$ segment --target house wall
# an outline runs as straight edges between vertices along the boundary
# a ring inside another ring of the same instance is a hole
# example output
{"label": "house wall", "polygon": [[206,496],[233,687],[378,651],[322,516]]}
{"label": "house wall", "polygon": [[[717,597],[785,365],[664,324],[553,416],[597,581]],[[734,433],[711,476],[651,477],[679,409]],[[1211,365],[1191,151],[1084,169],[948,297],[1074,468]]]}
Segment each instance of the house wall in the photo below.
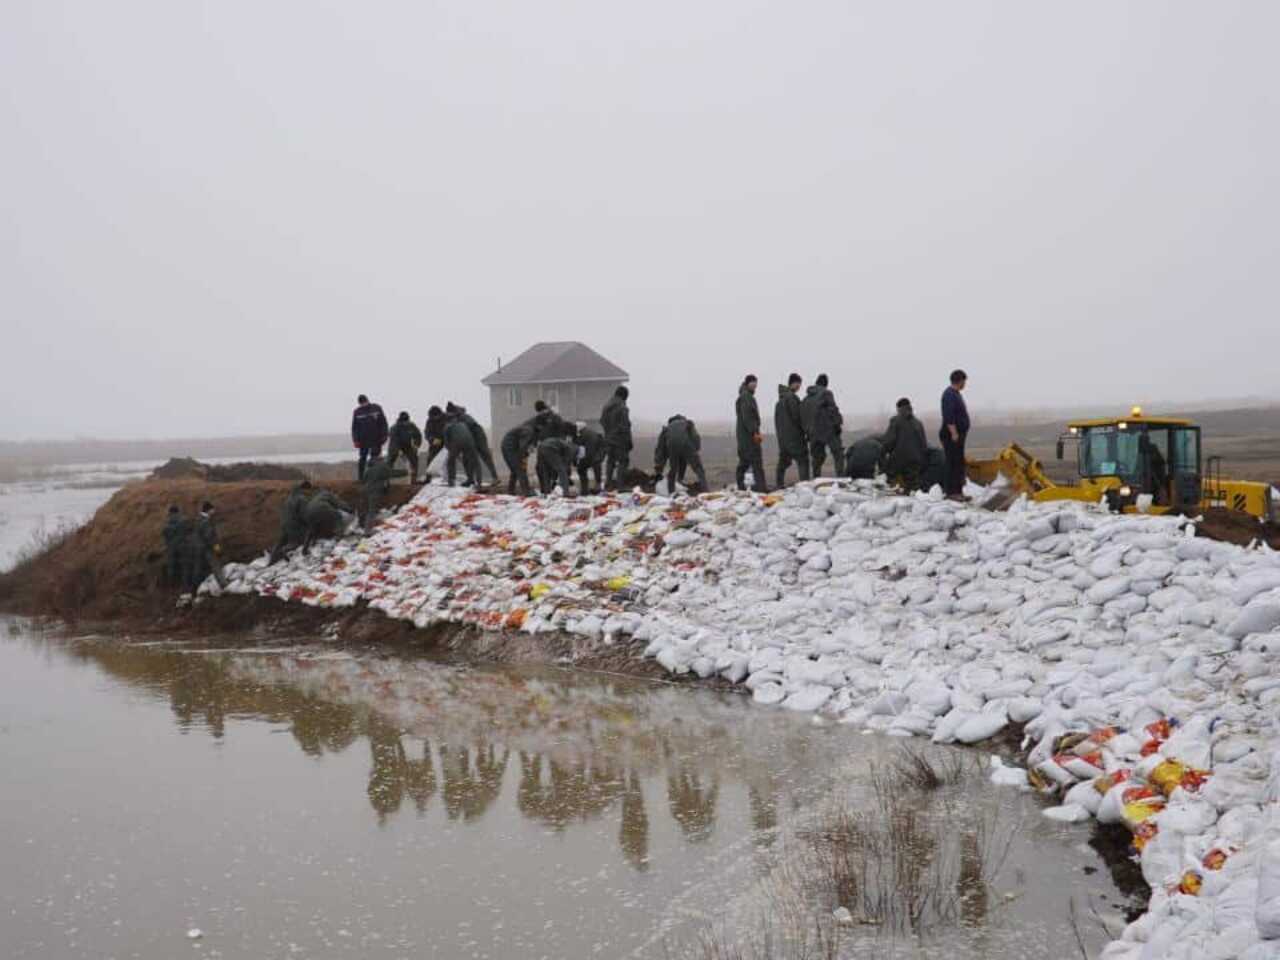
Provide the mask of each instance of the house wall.
{"label": "house wall", "polygon": [[540,399],[546,400],[568,421],[585,421],[594,428],[598,428],[600,411],[623,380],[548,384],[525,384],[518,387],[520,404],[512,406],[509,399],[510,386],[491,387],[490,442],[495,451],[495,458],[499,456],[501,440],[509,430],[534,416],[534,403]]}

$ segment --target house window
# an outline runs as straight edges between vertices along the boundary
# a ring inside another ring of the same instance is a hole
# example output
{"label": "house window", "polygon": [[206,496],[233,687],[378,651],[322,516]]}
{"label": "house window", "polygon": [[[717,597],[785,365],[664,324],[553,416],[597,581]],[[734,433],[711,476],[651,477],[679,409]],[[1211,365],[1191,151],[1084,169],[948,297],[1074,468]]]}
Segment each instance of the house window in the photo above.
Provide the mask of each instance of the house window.
{"label": "house window", "polygon": [[523,406],[522,392],[519,387],[509,387],[508,392],[508,406],[511,408],[518,408]]}
{"label": "house window", "polygon": [[548,406],[555,410],[559,411],[559,395],[558,388],[545,388],[543,398]]}

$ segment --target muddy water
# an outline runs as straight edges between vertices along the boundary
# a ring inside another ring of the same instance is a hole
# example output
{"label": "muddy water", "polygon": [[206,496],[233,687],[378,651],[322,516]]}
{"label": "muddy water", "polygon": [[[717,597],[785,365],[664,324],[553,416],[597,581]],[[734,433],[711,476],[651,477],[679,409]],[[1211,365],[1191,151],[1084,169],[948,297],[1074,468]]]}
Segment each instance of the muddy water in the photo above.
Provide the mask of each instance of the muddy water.
{"label": "muddy water", "polygon": [[[898,742],[758,707],[735,695],[551,670],[491,670],[302,646],[259,649],[132,644],[103,638],[51,638],[0,620],[0,956],[8,958],[138,957],[694,957],[699,936],[746,937],[771,903],[767,895],[799,836],[836,797],[859,804],[873,765],[896,757]],[[845,930],[846,956],[878,942],[875,955],[1055,957],[1077,954],[1066,905],[1074,899],[1087,946],[1104,942],[1100,922],[1117,923],[1121,901],[1082,828],[1048,823],[1032,798],[988,787],[979,773],[963,784],[964,802],[979,806],[1009,847],[988,887],[966,898],[959,916],[914,936],[868,925]],[[827,892],[806,890],[813,905]]]}

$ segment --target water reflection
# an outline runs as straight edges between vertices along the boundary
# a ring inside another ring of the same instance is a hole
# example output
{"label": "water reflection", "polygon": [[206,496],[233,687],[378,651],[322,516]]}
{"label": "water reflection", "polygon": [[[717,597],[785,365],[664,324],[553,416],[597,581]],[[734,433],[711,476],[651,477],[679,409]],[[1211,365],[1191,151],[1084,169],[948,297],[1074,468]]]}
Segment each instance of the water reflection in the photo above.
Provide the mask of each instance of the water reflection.
{"label": "water reflection", "polygon": [[687,843],[703,844],[714,834],[725,781],[745,784],[747,823],[762,848],[772,842],[779,823],[779,757],[803,757],[812,752],[799,722],[763,723],[755,741],[731,733],[747,705],[734,696],[702,698],[692,718],[686,692],[629,681],[585,679],[557,673],[484,671],[425,661],[368,659],[331,653],[197,650],[111,643],[78,643],[69,649],[117,678],[167,696],[175,720],[185,732],[205,731],[218,741],[233,735],[232,720],[259,720],[287,726],[302,752],[314,758],[343,753],[363,738],[370,753],[365,794],[378,824],[385,827],[408,810],[425,817],[437,796],[449,823],[478,824],[501,799],[509,767],[516,769],[512,806],[525,820],[559,834],[576,825],[616,816],[618,846],[623,860],[639,873],[650,870],[652,822],[644,784],[652,779],[665,786],[667,814]]}
{"label": "water reflection", "polygon": [[[684,956],[710,917],[741,934],[777,892],[805,838],[839,798],[866,805],[865,771],[898,744],[778,711],[759,710],[743,697],[552,671],[483,670],[320,647],[265,650],[183,648],[108,642],[12,642],[0,648],[0,763],[22,774],[6,782],[0,859],[25,865],[0,886],[0,956],[171,956],[186,929],[199,925],[223,956]],[[1080,874],[1079,836],[1040,817],[1034,801],[1010,791],[997,792],[980,776],[956,790],[1018,838],[1008,882],[993,891],[984,836],[935,822],[933,835],[895,798],[903,841],[920,855],[897,862],[886,846],[866,866],[904,896],[941,896],[957,904],[933,955],[1046,956],[1071,933],[1057,922],[1062,899],[1097,881]],[[943,863],[941,888],[922,882],[924,861]],[[884,926],[852,931],[873,940]],[[893,820],[876,808],[871,823]]]}

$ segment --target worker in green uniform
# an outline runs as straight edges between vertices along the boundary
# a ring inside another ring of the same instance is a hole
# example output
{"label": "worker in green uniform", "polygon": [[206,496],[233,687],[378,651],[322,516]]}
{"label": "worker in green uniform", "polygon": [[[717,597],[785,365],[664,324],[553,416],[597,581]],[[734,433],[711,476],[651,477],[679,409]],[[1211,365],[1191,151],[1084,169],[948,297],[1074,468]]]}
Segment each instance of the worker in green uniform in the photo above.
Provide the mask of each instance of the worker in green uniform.
{"label": "worker in green uniform", "polygon": [[470,487],[478,484],[480,473],[479,458],[474,435],[465,423],[456,417],[447,419],[443,434],[444,446],[447,453],[446,470],[448,483],[451,487],[455,485],[458,461],[461,459],[466,478],[464,486]]}
{"label": "worker in green uniform", "polygon": [[437,456],[445,451],[444,434],[449,421],[444,411],[438,405],[432,405],[429,409],[427,418],[424,424],[422,432],[428,449],[426,462],[422,468],[425,474]]}
{"label": "worker in green uniform", "polygon": [[780,489],[785,486],[785,475],[791,464],[795,463],[798,473],[798,479],[802,482],[810,479],[809,441],[804,427],[802,402],[798,394],[803,380],[798,373],[791,373],[787,385],[778,385],[778,399],[775,409],[775,428],[779,452],[779,457],[776,472],[776,487]]}
{"label": "worker in green uniform", "polygon": [[403,455],[408,463],[411,484],[417,484],[419,464],[419,449],[422,443],[422,433],[406,411],[401,411],[389,431],[387,460],[389,469],[393,471],[399,457]]}
{"label": "worker in green uniform", "polygon": [[670,470],[667,475],[667,490],[669,495],[674,494],[677,482],[684,484],[687,470],[691,467],[702,492],[706,492],[708,485],[704,467],[700,456],[701,440],[695,423],[678,413],[671,417],[660,433],[655,451],[655,476],[661,476],[666,465],[670,463]]}
{"label": "worker in green uniform", "polygon": [[574,464],[576,457],[576,445],[573,440],[562,436],[553,436],[541,441],[537,448],[537,470],[541,493],[548,496],[558,483],[566,497],[570,495],[570,467]]}
{"label": "worker in green uniform", "polygon": [[[607,454],[607,446],[603,434],[580,424],[577,430],[577,453],[576,464],[579,480],[579,491],[585,494],[603,491],[603,467]],[[589,484],[589,473],[594,475],[594,487]]]}
{"label": "worker in green uniform", "polygon": [[273,565],[283,558],[290,549],[303,543],[306,537],[306,525],[304,514],[313,487],[309,480],[304,480],[292,489],[282,505],[280,534],[277,542],[270,554],[269,565]]}
{"label": "worker in green uniform", "polygon": [[362,484],[363,510],[361,525],[366,534],[372,529],[384,498],[390,488],[391,478],[390,465],[385,458],[375,456],[370,461]]}
{"label": "worker in green uniform", "polygon": [[302,515],[305,528],[305,537],[301,550],[303,556],[307,556],[311,545],[318,539],[328,539],[340,536],[346,528],[350,518],[356,511],[330,491],[321,490],[314,493],[306,503],[303,509]]}
{"label": "worker in green uniform", "polygon": [[886,475],[907,493],[918,489],[920,477],[927,461],[928,445],[924,426],[914,415],[910,399],[903,397],[896,402],[896,414],[891,420],[885,433],[876,438],[881,445],[881,459]]}
{"label": "worker in green uniform", "polygon": [[509,472],[508,493],[512,495],[518,494],[527,497],[532,495],[528,473],[528,459],[530,452],[536,447],[538,432],[537,418],[533,418],[511,429],[503,438],[501,448],[503,458]]}
{"label": "worker in green uniform", "polygon": [[854,479],[871,479],[882,470],[882,449],[879,440],[874,437],[867,437],[856,441],[847,448],[846,457],[845,476]]}
{"label": "worker in green uniform", "polygon": [[[479,463],[488,468],[494,483],[498,483],[498,475],[486,431],[467,411],[465,407],[455,405],[451,402],[446,404],[446,415],[452,414],[466,425],[474,440]],[[482,476],[478,467],[476,473],[476,483],[480,482]]]}
{"label": "worker in green uniform", "polygon": [[841,442],[843,418],[830,387],[826,373],[819,375],[808,389],[802,405],[802,411],[805,429],[809,440],[813,477],[819,477],[829,450],[833,460],[833,470],[838,476],[845,462]]}
{"label": "worker in green uniform", "polygon": [[161,534],[165,544],[165,581],[171,587],[181,588],[184,582],[183,571],[184,556],[183,558],[184,542],[191,527],[191,522],[181,514],[180,508],[176,505],[171,505],[168,510],[166,521]]}
{"label": "worker in green uniform", "polygon": [[755,394],[758,386],[758,377],[749,373],[740,386],[735,406],[736,435],[738,455],[738,465],[736,471],[736,482],[739,490],[746,490],[745,477],[749,470],[753,476],[753,490],[762,493],[767,492],[763,466],[761,420]]}
{"label": "worker in green uniform", "polygon": [[626,386],[618,386],[612,398],[602,408],[600,420],[607,448],[607,455],[605,471],[605,488],[618,489],[625,484],[629,466],[630,453],[633,447],[632,427],[628,405],[629,391]]}
{"label": "worker in green uniform", "polygon": [[205,500],[185,540],[186,578],[187,592],[194,595],[207,577],[212,574],[219,586],[225,588],[227,582],[222,571],[220,560],[221,550],[216,524],[214,504]]}

